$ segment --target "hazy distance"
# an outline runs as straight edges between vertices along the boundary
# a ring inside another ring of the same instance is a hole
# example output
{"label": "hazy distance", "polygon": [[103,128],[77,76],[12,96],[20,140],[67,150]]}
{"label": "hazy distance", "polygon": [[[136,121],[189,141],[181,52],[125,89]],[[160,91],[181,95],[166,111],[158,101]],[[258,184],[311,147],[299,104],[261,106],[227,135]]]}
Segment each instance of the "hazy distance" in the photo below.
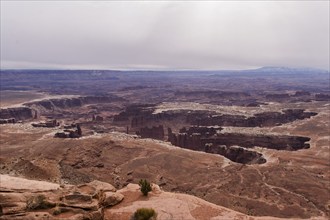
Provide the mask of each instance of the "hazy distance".
{"label": "hazy distance", "polygon": [[329,1],[253,1],[185,2],[175,1],[171,2],[131,1],[98,1],[94,2],[82,1],[1,1],[1,68],[60,68],[83,69],[234,69],[256,68],[263,66],[312,67],[329,70]]}

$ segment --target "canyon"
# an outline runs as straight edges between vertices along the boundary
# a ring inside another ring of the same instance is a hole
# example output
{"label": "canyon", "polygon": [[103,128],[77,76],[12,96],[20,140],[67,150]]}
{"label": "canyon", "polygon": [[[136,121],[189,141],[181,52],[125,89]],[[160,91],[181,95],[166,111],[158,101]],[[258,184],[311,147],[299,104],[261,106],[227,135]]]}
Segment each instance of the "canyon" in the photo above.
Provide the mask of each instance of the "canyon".
{"label": "canyon", "polygon": [[[330,215],[329,185],[330,177],[329,147],[330,113],[330,95],[327,82],[330,74],[321,72],[313,73],[272,72],[268,69],[258,69],[253,71],[150,71],[91,71],[29,70],[23,71],[1,70],[1,91],[0,126],[0,143],[1,149],[0,162],[1,186],[0,219],[34,218],[38,215],[56,219],[54,212],[61,212],[60,217],[67,218],[74,216],[89,219],[125,219],[129,218],[136,208],[146,205],[154,208],[159,214],[159,219],[166,219],[169,213],[179,218],[185,214],[193,219],[204,219],[234,217],[245,219],[274,219],[279,218],[316,219],[327,219]],[[22,178],[14,181],[41,181],[44,185],[55,184],[57,188],[52,191],[38,189],[49,203],[55,205],[47,208],[38,208],[34,211],[24,209],[29,197],[39,195],[32,188],[16,189],[4,185],[11,178]],[[106,207],[102,206],[101,197],[96,197],[96,181],[104,187],[109,187],[123,196],[123,201]],[[140,179],[146,179],[155,184],[150,198],[141,198],[136,185]],[[181,212],[170,211],[171,203],[189,207]],[[166,205],[162,207],[153,204],[162,202]]]}

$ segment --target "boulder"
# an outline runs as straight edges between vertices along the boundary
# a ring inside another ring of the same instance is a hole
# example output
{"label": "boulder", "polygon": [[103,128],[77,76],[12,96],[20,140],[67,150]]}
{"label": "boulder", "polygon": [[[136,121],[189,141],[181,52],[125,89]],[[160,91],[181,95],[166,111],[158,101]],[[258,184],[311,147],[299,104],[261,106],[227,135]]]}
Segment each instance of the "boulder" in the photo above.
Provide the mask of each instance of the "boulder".
{"label": "boulder", "polygon": [[85,214],[83,217],[84,220],[103,220],[104,218],[104,213],[103,208],[98,209],[97,211],[93,211]]}
{"label": "boulder", "polygon": [[26,200],[25,196],[21,193],[0,193],[0,202],[1,210],[3,215],[10,214],[16,214],[25,212],[26,206]]}
{"label": "boulder", "polygon": [[110,184],[105,182],[97,181],[99,180],[95,180],[91,182],[86,184],[87,185],[95,188],[97,192],[95,193],[98,193],[100,191],[106,192],[108,191],[115,192],[116,190],[116,188]]}
{"label": "boulder", "polygon": [[65,196],[64,195],[63,201],[64,202],[59,205],[67,207],[79,208],[85,210],[98,210],[98,201],[94,199],[93,200],[91,195],[83,194],[76,192],[73,193]]}
{"label": "boulder", "polygon": [[103,192],[100,196],[99,201],[100,205],[105,206],[103,207],[113,206],[119,203],[124,199],[124,195],[118,192]]}

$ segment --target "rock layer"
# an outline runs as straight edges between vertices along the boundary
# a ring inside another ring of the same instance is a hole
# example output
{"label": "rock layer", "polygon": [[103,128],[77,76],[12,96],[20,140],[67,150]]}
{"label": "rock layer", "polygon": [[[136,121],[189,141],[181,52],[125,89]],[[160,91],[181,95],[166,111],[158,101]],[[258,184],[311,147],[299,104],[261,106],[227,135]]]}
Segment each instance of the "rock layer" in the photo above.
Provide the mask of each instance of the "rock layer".
{"label": "rock layer", "polygon": [[28,107],[14,107],[16,108],[12,108],[0,109],[0,119],[7,119],[24,120],[31,119],[34,117],[35,113],[36,112],[32,109]]}

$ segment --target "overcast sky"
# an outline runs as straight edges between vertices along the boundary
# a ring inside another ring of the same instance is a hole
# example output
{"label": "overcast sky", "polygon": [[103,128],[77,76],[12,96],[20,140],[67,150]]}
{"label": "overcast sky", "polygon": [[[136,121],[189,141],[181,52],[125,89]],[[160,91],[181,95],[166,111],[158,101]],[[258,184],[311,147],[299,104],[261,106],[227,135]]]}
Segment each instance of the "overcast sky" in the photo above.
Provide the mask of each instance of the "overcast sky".
{"label": "overcast sky", "polygon": [[45,68],[112,69],[241,69],[267,66],[311,67],[329,69],[329,1],[234,1],[189,2],[183,1],[160,1],[156,2],[148,1],[135,2],[131,1],[100,1],[96,2],[80,1],[1,1],[1,68]]}

